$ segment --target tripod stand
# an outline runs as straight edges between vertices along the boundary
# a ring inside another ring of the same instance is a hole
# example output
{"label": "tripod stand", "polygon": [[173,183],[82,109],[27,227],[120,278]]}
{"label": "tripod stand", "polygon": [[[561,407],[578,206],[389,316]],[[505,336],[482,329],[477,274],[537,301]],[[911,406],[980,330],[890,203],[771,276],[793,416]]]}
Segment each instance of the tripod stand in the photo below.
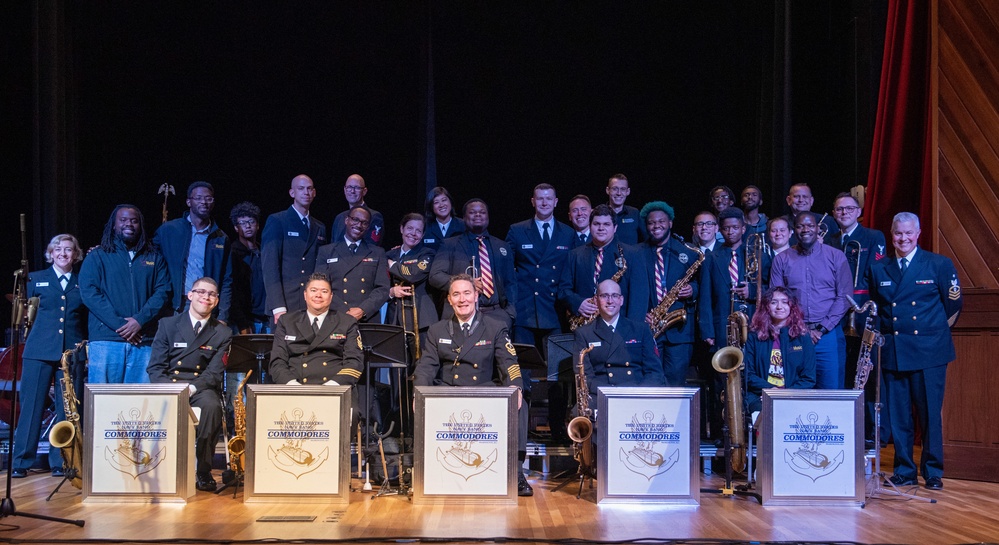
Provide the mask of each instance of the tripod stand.
{"label": "tripod stand", "polygon": [[[231,340],[230,349],[226,359],[226,373],[246,373],[234,395],[240,397],[234,400],[233,406],[242,407],[242,388],[256,369],[259,383],[263,383],[264,373],[264,362],[268,360],[273,341],[273,335],[269,334],[234,335]],[[233,498],[236,498],[240,486],[244,481],[243,452],[232,453],[230,444],[236,436],[246,431],[239,429],[241,424],[234,420],[233,438],[228,437],[227,423],[229,408],[225,391],[221,397],[223,409],[223,436],[226,441],[226,452],[227,468],[222,474],[223,485],[215,494],[220,494],[229,487],[233,487]],[[245,436],[241,447],[245,449]]]}
{"label": "tripod stand", "polygon": [[[5,495],[0,503],[0,519],[10,516],[18,516],[76,525],[80,527],[84,527],[85,521],[66,519],[18,511],[11,495],[13,463],[14,440],[17,417],[16,410],[18,389],[17,385],[21,360],[20,343],[21,331],[27,332],[30,328],[33,317],[33,311],[25,297],[28,268],[26,252],[26,235],[25,214],[20,214],[20,221],[22,252],[21,268],[14,273],[15,279],[12,304],[11,326],[14,333],[12,341],[12,378],[9,386],[12,411],[11,424],[8,437],[9,453],[7,461],[7,467]],[[34,310],[37,310],[37,300],[34,301]]]}

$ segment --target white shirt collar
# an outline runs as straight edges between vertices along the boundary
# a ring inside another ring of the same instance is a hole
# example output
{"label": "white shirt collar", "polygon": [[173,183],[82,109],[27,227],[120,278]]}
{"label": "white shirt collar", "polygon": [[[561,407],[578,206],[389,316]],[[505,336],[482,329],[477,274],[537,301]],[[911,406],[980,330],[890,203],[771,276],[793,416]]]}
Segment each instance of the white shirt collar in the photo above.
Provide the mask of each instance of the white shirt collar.
{"label": "white shirt collar", "polygon": [[58,279],[59,276],[65,276],[67,280],[71,279],[72,277],[72,271],[66,272],[67,273],[62,273],[57,270],[54,265],[53,265],[52,269]]}
{"label": "white shirt collar", "polygon": [[[613,319],[611,322],[606,322],[608,321],[604,320],[604,323],[613,330],[616,331],[617,325],[619,321],[620,317],[620,313],[618,313]],[[602,316],[601,319],[603,319]]]}
{"label": "white shirt collar", "polygon": [[859,225],[859,223],[855,223],[852,227],[849,232],[843,232],[842,234],[846,236],[853,236],[853,234],[856,230]]}
{"label": "white shirt collar", "polygon": [[907,259],[908,264],[911,264],[913,259],[915,255],[918,250],[918,246],[913,248],[913,249],[909,254],[902,256],[898,256],[896,260],[899,265],[901,264],[901,259]]}
{"label": "white shirt collar", "polygon": [[318,318],[318,322],[320,329],[323,325],[325,320],[329,313],[329,310],[326,311],[318,315],[313,314],[310,310],[307,309],[307,314],[310,327],[314,319]]}
{"label": "white shirt collar", "polygon": [[189,310],[189,318],[191,323],[191,327],[194,328],[197,323],[201,322],[201,329],[203,329],[207,323],[208,319],[199,319]]}
{"label": "white shirt collar", "polygon": [[544,235],[544,226],[546,223],[549,227],[548,231],[550,237],[554,231],[554,219],[550,217],[548,220],[543,221],[536,218],[534,220],[538,231],[540,235]]}

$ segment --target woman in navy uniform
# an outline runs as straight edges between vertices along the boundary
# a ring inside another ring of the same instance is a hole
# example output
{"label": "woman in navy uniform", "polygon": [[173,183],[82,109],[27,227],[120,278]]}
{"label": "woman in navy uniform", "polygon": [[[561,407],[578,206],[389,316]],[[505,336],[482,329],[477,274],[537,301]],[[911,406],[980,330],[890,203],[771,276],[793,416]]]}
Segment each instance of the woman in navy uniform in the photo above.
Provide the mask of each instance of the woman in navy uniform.
{"label": "woman in navy uniform", "polygon": [[456,216],[451,195],[445,187],[437,186],[431,189],[425,204],[425,223],[423,243],[426,247],[436,251],[446,238],[458,235],[465,231],[464,221]]}
{"label": "woman in navy uniform", "polygon": [[[63,352],[72,349],[85,338],[87,327],[87,312],[80,295],[77,271],[74,266],[82,260],[82,252],[75,236],[60,233],[51,240],[45,252],[46,261],[53,267],[30,273],[27,284],[27,296],[39,298],[38,313],[24,347],[21,383],[21,410],[16,429],[11,470],[13,478],[23,478],[35,463],[45,402],[53,376],[60,385],[55,401],[57,422],[65,419],[61,390],[62,375],[60,364]],[[49,463],[53,476],[63,476],[63,464],[59,448],[50,448]]]}
{"label": "woman in navy uniform", "polygon": [[[439,320],[434,300],[428,291],[428,279],[431,265],[435,251],[423,245],[424,219],[419,213],[411,213],[403,216],[400,226],[403,241],[401,246],[389,250],[386,254],[389,272],[393,285],[390,291],[390,301],[386,315],[386,323],[402,325],[415,334],[425,333],[428,327]],[[415,309],[403,308],[405,301],[412,298],[415,292]],[[420,326],[420,332],[413,331],[417,320]]]}

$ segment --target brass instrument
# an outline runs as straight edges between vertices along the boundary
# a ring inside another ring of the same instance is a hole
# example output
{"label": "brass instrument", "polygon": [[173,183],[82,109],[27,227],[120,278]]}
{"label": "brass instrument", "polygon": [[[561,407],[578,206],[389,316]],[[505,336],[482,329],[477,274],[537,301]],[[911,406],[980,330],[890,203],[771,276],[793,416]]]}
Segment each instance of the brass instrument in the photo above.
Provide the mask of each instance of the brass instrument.
{"label": "brass instrument", "polygon": [[69,367],[69,357],[85,348],[86,341],[80,343],[73,349],[64,352],[61,359],[61,369],[64,376],[60,380],[62,392],[65,416],[65,420],[55,424],[50,431],[49,440],[52,447],[61,449],[65,477],[75,488],[82,488],[83,462],[83,437],[78,410],[79,401],[76,395]]}
{"label": "brass instrument", "polygon": [[242,474],[244,470],[243,456],[245,451],[246,441],[245,433],[246,427],[246,417],[245,404],[243,400],[243,394],[245,386],[253,371],[248,370],[242,381],[239,384],[233,400],[234,428],[234,436],[227,442],[227,448],[230,454],[230,465],[232,470],[238,474]]}
{"label": "brass instrument", "polygon": [[828,232],[828,226],[823,221],[828,217],[828,213],[824,213],[818,222],[817,229],[817,233],[819,238],[824,240]]}
{"label": "brass instrument", "polygon": [[729,314],[727,326],[727,346],[718,350],[712,358],[712,367],[718,372],[726,375],[725,405],[725,414],[729,440],[732,451],[731,466],[734,471],[740,472],[745,469],[747,461],[747,448],[744,418],[742,372],[744,365],[744,355],[741,347],[745,343],[748,333],[748,319],[744,313],[736,311]]}
{"label": "brass instrument", "polygon": [[591,439],[593,430],[593,411],[589,406],[590,397],[585,372],[584,359],[586,354],[595,347],[589,346],[579,352],[576,382],[577,404],[577,416],[570,421],[567,426],[568,436],[574,443],[575,458],[580,464],[580,473],[584,473],[583,469],[590,470],[593,466]]}
{"label": "brass instrument", "polygon": [[407,307],[411,308],[414,339],[414,355],[413,362],[418,361],[421,355],[418,313],[418,309],[416,295],[416,285],[403,283],[399,283],[398,286],[411,287],[411,292],[410,296],[399,299],[399,303],[400,307],[399,312],[401,325],[404,331],[408,331],[406,315]]}
{"label": "brass instrument", "polygon": [[168,199],[171,194],[175,194],[174,186],[168,183],[162,183],[158,190],[158,194],[163,194],[164,198],[162,208],[162,223],[166,223],[168,219],[168,210],[167,206],[168,202]]}
{"label": "brass instrument", "polygon": [[[622,245],[618,244],[618,252],[614,262],[618,269],[611,278],[615,283],[619,283],[628,268],[627,262],[624,257]],[[569,317],[569,325],[570,331],[574,331],[580,326],[589,324],[595,320],[600,313],[596,312],[591,315],[586,316],[582,315],[573,315]],[[596,295],[590,298],[596,305]],[[596,286],[593,288],[596,290]]]}
{"label": "brass instrument", "polygon": [[[856,245],[856,250],[854,254],[855,260],[854,279],[853,286],[855,291],[858,284],[859,278],[860,260],[860,256],[862,249],[861,243],[856,240],[851,240],[844,246],[844,251],[848,257],[850,255],[848,250],[852,245]],[[851,308],[848,312],[847,317],[847,326],[845,330],[845,335],[853,337],[859,336],[855,326],[855,316],[858,311],[858,307],[851,301]]]}
{"label": "brass instrument", "polygon": [[746,262],[746,276],[747,282],[756,284],[756,308],[760,307],[763,291],[762,284],[763,280],[762,276],[762,264],[763,256],[769,253],[770,249],[763,234],[755,233],[747,237]]}
{"label": "brass instrument", "polygon": [[675,324],[684,322],[687,318],[686,309],[682,308],[669,312],[669,308],[675,303],[681,290],[688,285],[692,277],[698,270],[705,258],[704,253],[694,246],[687,246],[698,254],[698,258],[687,270],[684,276],[674,284],[661,302],[650,311],[651,322],[650,327],[654,338],[658,337],[667,329]]}
{"label": "brass instrument", "polygon": [[865,323],[865,327],[861,341],[861,346],[858,358],[853,390],[863,390],[869,377],[870,373],[873,368],[873,362],[871,356],[871,350],[875,345],[880,346],[884,343],[884,338],[882,334],[874,328],[874,320],[878,312],[877,304],[873,301],[869,300],[859,307],[854,304],[851,312],[862,313],[868,313]]}

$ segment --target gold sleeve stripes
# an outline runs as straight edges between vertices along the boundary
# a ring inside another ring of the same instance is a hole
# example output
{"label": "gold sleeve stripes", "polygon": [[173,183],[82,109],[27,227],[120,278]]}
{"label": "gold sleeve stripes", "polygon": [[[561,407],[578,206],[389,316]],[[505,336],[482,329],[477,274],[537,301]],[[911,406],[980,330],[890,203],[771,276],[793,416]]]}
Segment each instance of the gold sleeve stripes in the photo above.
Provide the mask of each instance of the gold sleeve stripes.
{"label": "gold sleeve stripes", "polygon": [[349,368],[342,368],[336,375],[344,375],[349,376],[355,379],[359,379],[363,371],[357,369]]}
{"label": "gold sleeve stripes", "polygon": [[508,373],[511,380],[520,379],[522,375],[521,374],[521,370],[519,364],[513,364],[508,369]]}

